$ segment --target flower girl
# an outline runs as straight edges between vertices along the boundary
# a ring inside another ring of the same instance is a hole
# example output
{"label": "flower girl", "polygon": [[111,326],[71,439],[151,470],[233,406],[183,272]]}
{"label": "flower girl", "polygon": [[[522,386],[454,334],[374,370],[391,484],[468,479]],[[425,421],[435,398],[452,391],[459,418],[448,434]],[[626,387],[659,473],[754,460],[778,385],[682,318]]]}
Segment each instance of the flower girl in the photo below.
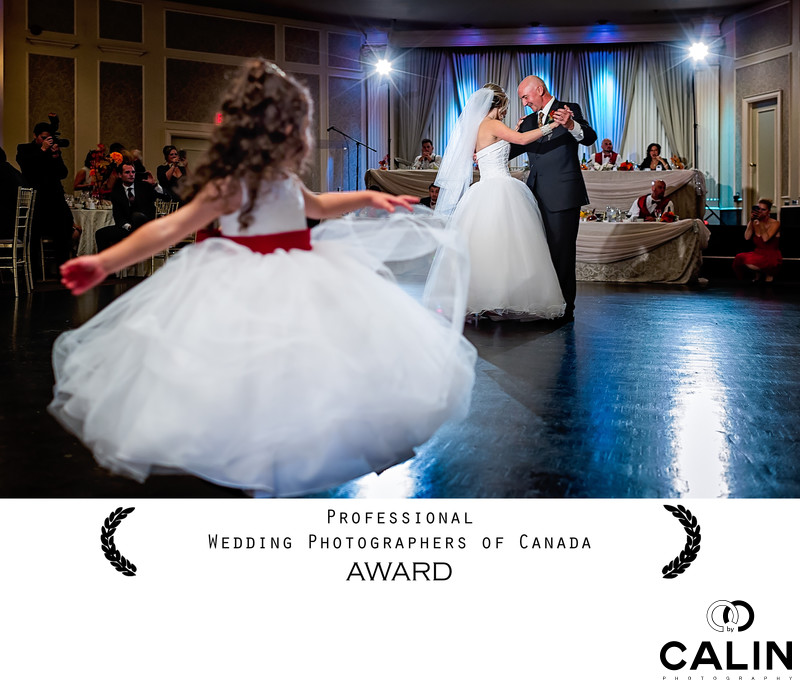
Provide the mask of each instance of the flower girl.
{"label": "flower girl", "polygon": [[[203,233],[154,275],[119,298],[80,328],[61,334],[54,346],[55,389],[49,411],[90,448],[100,465],[143,482],[152,473],[187,473],[221,484],[277,497],[312,493],[408,459],[446,420],[466,415],[474,377],[475,350],[461,335],[467,279],[466,253],[439,219],[412,205],[417,199],[369,191],[314,194],[298,178],[310,151],[311,102],[305,88],[266,59],[249,61],[222,103],[223,121],[215,130],[206,162],[196,172],[189,202],[177,211],[141,227],[120,243],[99,254],[79,257],[62,265],[62,282],[77,295],[99,284],[109,274],[148,257],[218,219],[219,230]],[[434,265],[447,255],[447,279],[425,288],[423,305],[398,284],[386,264],[406,267],[434,254]],[[305,218],[331,218],[310,231]],[[339,216],[362,207],[374,209],[362,216]]]}

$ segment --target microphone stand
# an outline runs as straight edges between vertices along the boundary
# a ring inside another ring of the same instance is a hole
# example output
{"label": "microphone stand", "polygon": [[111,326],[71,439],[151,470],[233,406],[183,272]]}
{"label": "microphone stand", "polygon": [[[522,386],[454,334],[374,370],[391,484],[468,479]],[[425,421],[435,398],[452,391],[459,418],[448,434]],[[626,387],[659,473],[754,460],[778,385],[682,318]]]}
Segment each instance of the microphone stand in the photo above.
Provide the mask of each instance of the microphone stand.
{"label": "microphone stand", "polygon": [[377,153],[377,150],[343,132],[334,126],[329,126],[327,132],[334,131],[356,143],[356,182],[357,180],[356,189],[358,191],[360,184],[360,151],[359,146],[362,146],[372,151]]}

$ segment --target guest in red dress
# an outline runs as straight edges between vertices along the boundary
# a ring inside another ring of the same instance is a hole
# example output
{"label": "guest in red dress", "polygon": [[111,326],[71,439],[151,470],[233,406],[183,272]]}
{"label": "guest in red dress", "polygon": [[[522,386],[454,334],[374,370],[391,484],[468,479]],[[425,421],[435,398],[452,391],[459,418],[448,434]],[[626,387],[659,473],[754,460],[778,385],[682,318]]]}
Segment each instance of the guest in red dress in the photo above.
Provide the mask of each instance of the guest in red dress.
{"label": "guest in red dress", "polygon": [[743,279],[750,276],[754,282],[759,280],[762,272],[765,276],[765,282],[772,282],[782,262],[782,256],[779,248],[780,222],[770,217],[770,212],[772,205],[772,199],[760,199],[757,205],[753,207],[750,221],[747,226],[744,236],[746,240],[753,240],[755,247],[754,251],[737,254],[734,259],[733,269],[739,279]]}

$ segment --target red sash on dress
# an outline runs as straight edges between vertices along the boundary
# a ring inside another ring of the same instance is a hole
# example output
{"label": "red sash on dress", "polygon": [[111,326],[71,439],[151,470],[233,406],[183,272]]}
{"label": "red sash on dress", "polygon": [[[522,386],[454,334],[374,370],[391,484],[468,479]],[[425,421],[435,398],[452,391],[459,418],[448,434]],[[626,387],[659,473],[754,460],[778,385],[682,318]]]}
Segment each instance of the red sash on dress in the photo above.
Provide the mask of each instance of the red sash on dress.
{"label": "red sash on dress", "polygon": [[204,229],[197,232],[196,242],[200,242],[212,238],[222,238],[244,246],[257,253],[268,254],[280,249],[288,250],[292,249],[311,250],[310,229],[306,229],[265,235],[247,236],[236,236],[224,235],[218,230],[208,230]]}

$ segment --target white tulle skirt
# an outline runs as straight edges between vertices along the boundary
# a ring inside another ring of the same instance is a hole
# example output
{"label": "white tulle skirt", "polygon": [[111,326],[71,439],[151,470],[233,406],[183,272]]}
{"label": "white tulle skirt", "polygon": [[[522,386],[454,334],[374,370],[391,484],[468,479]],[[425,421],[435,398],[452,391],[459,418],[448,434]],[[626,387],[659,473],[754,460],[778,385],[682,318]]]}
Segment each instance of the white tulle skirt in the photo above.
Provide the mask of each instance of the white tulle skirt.
{"label": "white tulle skirt", "polygon": [[463,235],[468,243],[470,263],[470,277],[467,300],[467,315],[486,315],[493,318],[538,319],[550,319],[563,316],[565,305],[556,273],[551,261],[540,211],[532,193],[524,183],[509,176],[483,179],[470,187],[457,205],[451,220],[452,227]]}
{"label": "white tulle skirt", "polygon": [[112,471],[143,481],[151,473],[189,473],[219,484],[283,496],[314,492],[405,460],[447,420],[466,415],[474,377],[475,350],[460,334],[461,325],[443,316],[464,302],[457,292],[428,294],[431,308],[424,307],[395,282],[380,260],[398,259],[412,281],[425,278],[415,260],[433,248],[458,253],[450,232],[399,216],[385,219],[344,219],[321,224],[312,236],[313,251],[291,250],[262,255],[224,239],[211,239],[185,249],[153,276],[119,298],[79,329],[61,334],[54,347],[55,391],[49,411],[91,449],[99,463]]}

